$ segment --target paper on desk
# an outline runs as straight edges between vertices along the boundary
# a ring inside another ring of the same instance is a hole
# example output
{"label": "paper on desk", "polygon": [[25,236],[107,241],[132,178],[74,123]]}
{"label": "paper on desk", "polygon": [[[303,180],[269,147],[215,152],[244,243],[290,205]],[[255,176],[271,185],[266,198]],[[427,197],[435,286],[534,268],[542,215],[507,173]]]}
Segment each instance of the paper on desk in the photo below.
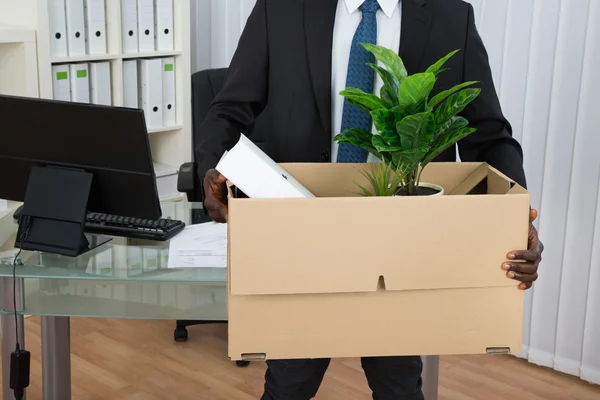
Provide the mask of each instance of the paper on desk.
{"label": "paper on desk", "polygon": [[229,151],[224,153],[216,167],[219,172],[250,198],[308,198],[315,197],[312,193],[293,177],[291,176],[255,144],[241,133],[239,142]]}
{"label": "paper on desk", "polygon": [[168,268],[227,268],[227,225],[210,222],[202,224],[186,226],[184,230],[170,240],[168,264]]}

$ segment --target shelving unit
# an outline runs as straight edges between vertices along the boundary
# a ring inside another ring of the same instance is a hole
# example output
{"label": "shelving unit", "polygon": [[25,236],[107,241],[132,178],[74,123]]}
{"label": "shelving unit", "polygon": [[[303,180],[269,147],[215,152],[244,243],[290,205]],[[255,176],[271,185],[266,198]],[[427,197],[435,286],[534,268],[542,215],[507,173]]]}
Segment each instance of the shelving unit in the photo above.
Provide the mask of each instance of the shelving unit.
{"label": "shelving unit", "polygon": [[[154,57],[169,57],[173,56],[176,57],[181,55],[183,53],[180,51],[158,51],[154,53],[153,54]],[[124,59],[128,59],[141,58],[146,57],[145,53],[127,53],[129,54],[125,54],[121,57]]]}
{"label": "shelving unit", "polygon": [[36,39],[36,33],[33,29],[0,24],[0,93],[5,94],[36,97],[39,95],[38,82]]}
{"label": "shelving unit", "polygon": [[103,61],[117,60],[123,57],[116,54],[104,54],[102,55],[89,55],[77,57],[76,56],[72,57],[51,58],[51,64],[58,64],[80,62]]}
{"label": "shelving unit", "polygon": [[[149,138],[154,161],[177,168],[192,158],[191,119],[191,71],[190,32],[190,0],[173,0],[173,27],[174,47],[173,51],[158,51],[135,53],[124,53],[122,47],[121,10],[121,0],[105,0],[106,39],[107,53],[72,57],[52,57],[48,0],[0,0],[0,25],[9,24],[18,26],[30,31],[34,29],[33,36],[37,38],[37,60],[29,58],[24,62],[23,67],[31,71],[35,63],[38,89],[35,95],[31,90],[27,95],[50,99],[54,98],[53,91],[52,66],[58,64],[105,61],[111,62],[111,79],[112,105],[122,107],[124,103],[123,86],[123,60],[163,57],[175,57],[175,93],[176,125],[149,129]],[[4,76],[4,65],[0,63],[0,76]],[[168,200],[181,200],[184,196],[179,196]]]}
{"label": "shelving unit", "polygon": [[[36,39],[36,33],[34,29],[5,25],[0,25],[0,94],[35,97],[39,96],[38,81]],[[0,199],[0,217],[17,207],[17,203]]]}

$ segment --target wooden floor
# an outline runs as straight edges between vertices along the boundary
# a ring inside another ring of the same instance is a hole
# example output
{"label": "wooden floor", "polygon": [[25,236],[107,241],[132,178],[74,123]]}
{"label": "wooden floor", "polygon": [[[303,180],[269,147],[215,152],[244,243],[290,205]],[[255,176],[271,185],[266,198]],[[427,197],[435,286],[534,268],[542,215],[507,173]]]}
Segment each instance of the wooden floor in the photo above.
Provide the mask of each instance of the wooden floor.
{"label": "wooden floor", "polygon": [[[72,340],[72,392],[74,400],[165,400],[169,399],[226,400],[248,400],[259,399],[262,393],[264,365],[258,362],[247,368],[239,368],[226,360],[226,325],[216,325],[191,327],[189,341],[185,343],[173,342],[173,321],[141,321],[86,319],[73,319],[71,324]],[[440,400],[600,400],[600,388],[589,385],[575,378],[532,366],[520,360],[503,356],[476,356],[472,357],[442,357],[440,391]],[[340,360],[332,363],[317,399],[336,400],[371,400],[362,371],[357,360]],[[26,348],[32,352],[31,386],[28,391],[28,400],[41,399],[40,330],[38,318],[27,318],[26,323]]]}

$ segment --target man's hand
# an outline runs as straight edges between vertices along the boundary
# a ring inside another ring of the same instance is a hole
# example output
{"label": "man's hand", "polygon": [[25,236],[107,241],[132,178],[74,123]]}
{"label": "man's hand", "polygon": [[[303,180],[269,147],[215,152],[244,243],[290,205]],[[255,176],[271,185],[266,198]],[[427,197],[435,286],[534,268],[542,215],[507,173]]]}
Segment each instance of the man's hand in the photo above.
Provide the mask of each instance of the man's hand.
{"label": "man's hand", "polygon": [[204,184],[205,198],[203,206],[208,212],[208,214],[213,221],[220,223],[226,223],[228,211],[227,202],[227,195],[226,178],[214,169],[210,169],[206,174],[204,178]]}
{"label": "man's hand", "polygon": [[542,259],[542,254],[544,246],[538,238],[538,234],[533,224],[538,215],[536,210],[532,209],[530,212],[530,221],[528,241],[528,250],[511,251],[506,257],[515,262],[507,262],[502,265],[502,269],[506,271],[509,278],[522,282],[518,287],[522,290],[526,290],[532,287],[533,283],[538,277],[538,267]]}

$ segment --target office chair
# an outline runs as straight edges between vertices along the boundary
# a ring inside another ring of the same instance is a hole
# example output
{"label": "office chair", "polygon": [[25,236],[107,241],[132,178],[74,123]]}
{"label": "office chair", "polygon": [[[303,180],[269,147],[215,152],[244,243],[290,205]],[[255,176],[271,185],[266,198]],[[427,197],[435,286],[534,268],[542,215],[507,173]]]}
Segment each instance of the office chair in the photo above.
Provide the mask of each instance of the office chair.
{"label": "office chair", "polygon": [[[205,118],[216,95],[223,86],[227,72],[227,68],[219,68],[200,71],[192,74],[192,140],[194,144],[201,133],[199,127]],[[200,175],[197,170],[196,160],[181,165],[178,177],[178,191],[185,194],[189,202],[198,202],[202,201]],[[183,320],[177,320],[173,338],[177,341],[186,341],[188,337],[187,327],[193,325],[219,323],[228,323],[226,321]],[[256,142],[258,146],[264,149],[264,143],[261,124],[261,118],[258,117],[250,139]],[[193,210],[191,218],[192,224],[197,224],[210,221],[209,217],[201,210]],[[237,360],[236,364],[241,367],[249,366],[249,362]]]}

